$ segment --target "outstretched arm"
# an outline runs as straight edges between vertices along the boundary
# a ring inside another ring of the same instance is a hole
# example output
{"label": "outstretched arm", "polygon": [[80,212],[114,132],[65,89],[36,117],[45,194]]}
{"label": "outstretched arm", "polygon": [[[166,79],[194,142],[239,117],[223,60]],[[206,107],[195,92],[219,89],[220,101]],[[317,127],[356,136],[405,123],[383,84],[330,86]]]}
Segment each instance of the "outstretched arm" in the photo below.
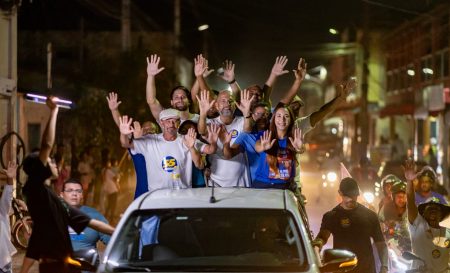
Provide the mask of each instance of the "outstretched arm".
{"label": "outstretched arm", "polygon": [[253,120],[251,114],[251,104],[254,99],[255,99],[253,95],[250,98],[250,94],[245,88],[243,92],[241,92],[240,101],[239,103],[236,103],[236,105],[243,114],[244,118],[245,118],[243,131],[246,132],[251,132],[253,124]]}
{"label": "outstretched arm", "polygon": [[225,60],[223,69],[223,73],[219,76],[230,85],[232,92],[233,95],[237,98],[239,97],[241,90],[241,89],[235,77],[235,64],[230,60]]}
{"label": "outstretched arm", "polygon": [[47,161],[50,155],[55,139],[56,124],[58,111],[58,107],[55,102],[56,98],[51,96],[47,98],[46,103],[50,110],[50,116],[45,129],[43,135],[41,146],[39,153],[39,157],[41,161],[45,165],[47,165]]}
{"label": "outstretched arm", "polygon": [[215,100],[211,101],[210,100],[210,95],[208,91],[204,90],[200,92],[200,97],[196,96],[199,103],[200,112],[198,124],[197,129],[198,127],[198,131],[201,135],[205,135],[207,132],[207,126],[206,122],[207,114],[208,111],[212,106],[215,102]]}
{"label": "outstretched arm", "polygon": [[260,139],[256,142],[255,146],[255,150],[259,153],[263,152],[270,149],[277,140],[275,137],[272,141],[271,138],[271,132],[267,130],[267,131],[264,132]]}
{"label": "outstretched arm", "polygon": [[129,148],[133,149],[134,147],[132,140],[130,143],[130,138],[134,131],[133,127],[131,127],[132,119],[133,118],[128,119],[128,116],[122,116],[124,117],[119,117],[120,141],[123,148]]}
{"label": "outstretched arm", "polygon": [[418,209],[415,203],[415,196],[414,185],[413,181],[415,180],[417,176],[415,163],[412,159],[408,159],[405,163],[404,169],[405,175],[405,177],[407,181],[407,205],[408,221],[412,224],[413,224],[418,214]]}
{"label": "outstretched arm", "polygon": [[233,145],[233,147],[230,145],[232,136],[231,131],[230,133],[224,132],[225,136],[223,143],[223,150],[224,158],[226,159],[230,159],[240,153],[240,146],[235,142]]}
{"label": "outstretched arm", "polygon": [[[199,113],[199,109],[197,97],[200,91],[200,86],[198,81],[197,78],[194,82],[194,83],[191,88],[191,97],[193,104],[191,108],[192,112],[195,113]],[[204,79],[208,77],[213,71],[214,73],[214,69],[210,69],[212,70],[208,70],[203,73],[203,77]],[[212,98],[214,95],[210,89],[210,94]]]}
{"label": "outstretched arm", "polygon": [[282,103],[286,105],[290,104],[297,93],[306,75],[307,71],[307,64],[304,59],[300,58],[297,68],[293,71],[295,78],[294,82],[289,90],[283,97],[280,101]]}
{"label": "outstretched arm", "polygon": [[114,231],[114,227],[101,221],[95,219],[91,219],[89,222],[88,226],[93,229],[104,234],[106,234],[111,235]]}
{"label": "outstretched arm", "polygon": [[113,92],[110,92],[106,98],[108,102],[108,106],[110,110],[115,123],[117,126],[117,127],[121,126],[119,124],[120,113],[118,109],[118,108],[121,103],[121,101],[118,101],[118,97],[117,93]]}
{"label": "outstretched arm", "polygon": [[267,80],[263,89],[263,99],[265,102],[270,104],[270,97],[272,90],[273,86],[275,83],[278,77],[285,74],[289,72],[288,70],[284,70],[285,67],[288,61],[287,57],[285,56],[278,56],[275,61],[270,74]]}
{"label": "outstretched arm", "polygon": [[311,126],[313,127],[319,122],[334,111],[339,105],[346,101],[347,96],[349,95],[351,91],[355,88],[356,84],[356,80],[352,79],[343,85],[339,85],[336,87],[337,95],[334,99],[329,102],[325,104],[317,111],[311,114],[310,118]]}
{"label": "outstretched arm", "polygon": [[150,60],[147,56],[147,74],[146,93],[146,97],[147,103],[153,116],[157,120],[159,120],[159,114],[163,109],[159,102],[156,98],[156,93],[155,76],[165,69],[164,67],[159,68],[160,57],[156,54],[150,55]]}
{"label": "outstretched arm", "polygon": [[320,230],[316,238],[313,240],[312,245],[320,250],[322,249],[323,245],[325,245],[327,242],[331,234],[331,233],[329,230],[325,229],[320,229]]}
{"label": "outstretched arm", "polygon": [[184,137],[183,141],[185,146],[188,148],[192,158],[192,160],[195,166],[199,169],[203,169],[204,167],[204,163],[201,156],[200,152],[195,148],[196,137],[197,133],[196,133],[194,128],[190,128],[187,133]]}

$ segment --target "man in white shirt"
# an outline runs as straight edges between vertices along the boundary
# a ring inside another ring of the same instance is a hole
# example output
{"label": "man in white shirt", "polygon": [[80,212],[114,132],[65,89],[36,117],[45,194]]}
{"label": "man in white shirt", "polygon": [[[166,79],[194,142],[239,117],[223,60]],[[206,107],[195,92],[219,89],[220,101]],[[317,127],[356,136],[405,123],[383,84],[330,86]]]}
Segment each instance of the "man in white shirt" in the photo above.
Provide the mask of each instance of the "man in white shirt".
{"label": "man in white shirt", "polygon": [[209,129],[209,135],[208,140],[209,144],[205,144],[197,140],[195,130],[191,128],[186,136],[179,135],[177,131],[180,124],[180,114],[178,110],[174,109],[165,109],[159,113],[159,120],[162,130],[162,134],[150,134],[138,139],[132,139],[131,143],[128,137],[133,133],[132,120],[125,116],[120,118],[121,143],[124,148],[129,148],[132,154],[140,153],[145,157],[147,172],[151,174],[148,178],[148,190],[151,191],[158,189],[172,187],[173,174],[179,173],[183,188],[191,187],[192,169],[192,161],[197,168],[202,169],[204,164],[200,153],[211,154],[215,152],[217,148],[216,142],[217,142],[219,128],[215,126]]}
{"label": "man in white shirt", "polygon": [[[217,186],[226,187],[235,187],[233,186],[250,187],[250,182],[248,164],[245,155],[241,153],[228,160],[224,158],[223,151],[223,142],[225,138],[225,134],[231,134],[231,144],[233,144],[236,138],[243,132],[251,132],[252,118],[250,111],[251,103],[254,97],[250,97],[249,91],[244,90],[241,94],[241,99],[238,105],[233,96],[226,90],[219,93],[215,101],[210,102],[209,95],[206,91],[201,91],[201,97],[198,98],[200,111],[200,116],[198,126],[199,133],[203,135],[207,132],[207,123],[216,124],[221,126],[220,138],[217,144],[218,148],[215,154],[210,155],[209,159],[211,163],[211,179]],[[219,113],[219,117],[208,120],[206,118],[208,110],[212,107],[214,102]],[[233,114],[237,106],[242,112],[244,117],[238,117]]]}
{"label": "man in white shirt", "polygon": [[[450,256],[450,230],[438,224],[450,215],[450,207],[440,203],[438,199],[433,197],[421,204],[417,207],[415,203],[415,197],[413,181],[417,178],[414,161],[410,159],[405,163],[405,176],[407,180],[407,208],[409,227],[411,238],[413,254],[415,254],[425,262],[429,272],[435,273],[448,272],[449,268],[448,264]],[[416,267],[423,262],[415,261]]]}
{"label": "man in white shirt", "polygon": [[0,199],[0,273],[12,273],[12,257],[16,252],[16,248],[11,244],[9,213],[11,206],[13,195],[13,186],[16,175],[17,166],[14,162],[9,162],[7,170],[2,170],[2,173],[5,173],[7,177],[7,183],[4,187],[3,192]]}

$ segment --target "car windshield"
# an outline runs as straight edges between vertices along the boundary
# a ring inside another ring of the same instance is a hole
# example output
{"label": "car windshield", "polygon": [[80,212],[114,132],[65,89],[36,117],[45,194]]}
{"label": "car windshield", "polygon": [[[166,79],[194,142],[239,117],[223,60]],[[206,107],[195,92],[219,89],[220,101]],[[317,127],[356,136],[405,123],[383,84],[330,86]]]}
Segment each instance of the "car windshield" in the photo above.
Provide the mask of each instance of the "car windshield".
{"label": "car windshield", "polygon": [[273,271],[300,271],[306,267],[306,261],[302,239],[298,232],[298,228],[292,215],[284,210],[250,209],[200,209],[140,210],[135,212],[128,218],[112,248],[107,261],[107,268],[115,272],[142,268],[153,271]]}

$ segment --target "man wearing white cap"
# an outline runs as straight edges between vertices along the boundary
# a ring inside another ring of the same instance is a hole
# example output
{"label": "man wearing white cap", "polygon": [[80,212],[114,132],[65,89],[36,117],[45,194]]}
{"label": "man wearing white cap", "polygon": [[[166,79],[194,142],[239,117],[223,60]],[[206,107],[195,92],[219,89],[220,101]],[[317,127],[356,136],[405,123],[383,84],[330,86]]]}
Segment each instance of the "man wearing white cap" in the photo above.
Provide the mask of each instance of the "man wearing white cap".
{"label": "man wearing white cap", "polygon": [[139,139],[129,139],[135,129],[131,125],[133,120],[124,115],[120,119],[121,145],[125,148],[130,148],[131,154],[140,153],[145,157],[147,172],[153,174],[148,177],[148,190],[151,191],[162,188],[168,188],[172,186],[173,173],[180,173],[181,187],[191,187],[192,167],[192,161],[198,169],[204,168],[201,153],[211,154],[215,152],[217,147],[216,144],[218,136],[218,126],[212,126],[209,131],[208,145],[196,140],[196,134],[194,129],[190,129],[185,137],[178,134],[177,130],[180,124],[180,120],[179,111],[175,109],[165,109],[159,113],[159,120],[163,133],[147,135]]}

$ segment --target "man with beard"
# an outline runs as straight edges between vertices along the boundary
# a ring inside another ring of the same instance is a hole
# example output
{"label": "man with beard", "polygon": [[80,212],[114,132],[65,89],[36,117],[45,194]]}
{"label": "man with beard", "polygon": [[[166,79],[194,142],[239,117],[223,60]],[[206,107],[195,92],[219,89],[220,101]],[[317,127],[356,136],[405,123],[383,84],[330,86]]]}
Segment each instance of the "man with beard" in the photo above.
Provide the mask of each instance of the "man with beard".
{"label": "man with beard", "polygon": [[[242,133],[251,131],[251,121],[250,106],[254,97],[250,98],[249,94],[245,89],[241,94],[240,104],[236,104],[234,97],[226,90],[219,92],[216,101],[210,102],[208,91],[202,91],[199,99],[200,117],[198,125],[198,130],[201,135],[205,134],[208,127],[206,123],[215,124],[221,126],[220,139],[218,142],[218,149],[217,153],[213,154],[209,157],[211,164],[211,173],[210,177],[217,186],[226,187],[232,187],[236,186],[247,187],[251,186],[248,172],[248,166],[245,157],[241,154],[234,157],[230,160],[225,159],[223,152],[223,144],[227,134],[231,136],[231,144],[233,144],[237,137]],[[218,118],[207,120],[206,117],[208,111],[214,102],[220,114]],[[242,111],[245,117],[236,117],[234,113],[236,106]]]}
{"label": "man with beard", "polygon": [[[156,98],[155,76],[165,69],[164,67],[159,67],[160,57],[154,53],[147,60],[147,72],[146,95],[147,102],[153,116],[157,121],[159,118],[160,112],[164,109],[160,103]],[[191,95],[188,89],[182,86],[176,86],[170,93],[171,102],[170,100],[171,107],[180,111],[179,115],[181,123],[186,120],[192,120],[197,122],[199,117],[198,114],[193,114],[189,112],[189,107],[191,100]],[[207,68],[205,66],[204,59],[200,56],[195,61],[199,71],[197,78],[200,84],[202,90],[206,89],[204,80],[202,75]]]}
{"label": "man with beard", "polygon": [[[391,201],[385,204],[382,208],[379,213],[379,219],[381,223],[385,238],[388,244],[393,243],[398,244],[398,246],[402,251],[411,251],[411,244],[410,235],[408,230],[408,226],[406,206],[406,183],[400,180],[392,184],[391,191],[392,197]],[[395,241],[390,241],[392,239]]]}
{"label": "man with beard", "polygon": [[219,128],[216,126],[208,127],[209,136],[207,140],[209,144],[202,143],[196,139],[196,134],[194,129],[189,129],[187,135],[183,136],[178,134],[178,128],[180,124],[179,111],[174,109],[166,109],[160,112],[159,119],[162,130],[161,134],[148,135],[139,139],[128,139],[134,131],[132,125],[132,120],[125,116],[120,118],[121,145],[125,148],[129,148],[132,154],[140,153],[145,157],[147,173],[152,175],[148,175],[148,191],[152,191],[156,189],[172,187],[174,176],[178,172],[182,185],[179,185],[183,188],[191,187],[192,169],[192,161],[197,168],[202,169],[204,164],[200,153],[210,154],[215,152],[217,147],[216,143],[217,141]]}
{"label": "man with beard", "polygon": [[418,175],[415,170],[416,168],[414,161],[410,159],[405,162],[405,175],[407,182],[407,212],[412,244],[412,251],[420,258],[424,260],[429,270],[434,273],[447,272],[449,268],[448,263],[450,256],[450,238],[449,234],[450,230],[438,224],[450,215],[450,206],[441,203],[437,198],[433,197],[418,206],[416,204],[414,188],[413,182]]}
{"label": "man with beard", "polygon": [[434,197],[439,200],[439,202],[443,204],[448,204],[444,197],[440,194],[432,190],[433,185],[436,181],[436,175],[433,169],[429,166],[425,166],[417,176],[418,184],[417,190],[415,195],[415,199],[416,205],[423,203],[430,198]]}
{"label": "man with beard", "polygon": [[351,251],[356,254],[358,261],[358,265],[350,272],[365,273],[373,273],[377,272],[373,253],[371,239],[374,241],[381,264],[380,273],[384,273],[388,271],[388,252],[378,220],[377,215],[372,211],[357,202],[360,191],[357,183],[354,179],[347,177],[340,182],[339,189],[339,194],[342,200],[341,203],[330,211],[324,214],[321,226],[319,233],[312,244],[320,249],[327,241],[331,234],[333,235],[333,248],[344,249]]}

